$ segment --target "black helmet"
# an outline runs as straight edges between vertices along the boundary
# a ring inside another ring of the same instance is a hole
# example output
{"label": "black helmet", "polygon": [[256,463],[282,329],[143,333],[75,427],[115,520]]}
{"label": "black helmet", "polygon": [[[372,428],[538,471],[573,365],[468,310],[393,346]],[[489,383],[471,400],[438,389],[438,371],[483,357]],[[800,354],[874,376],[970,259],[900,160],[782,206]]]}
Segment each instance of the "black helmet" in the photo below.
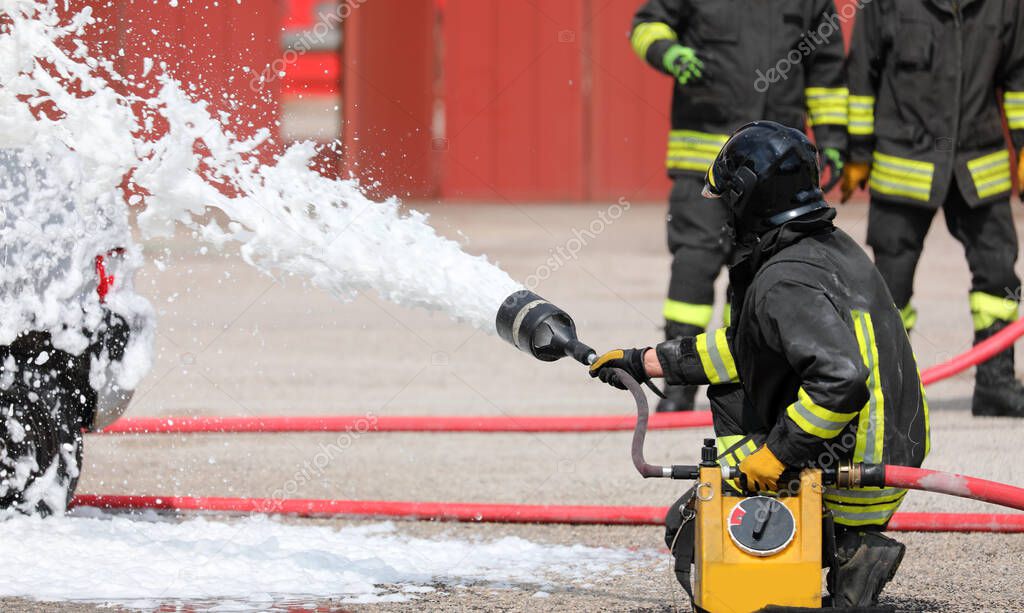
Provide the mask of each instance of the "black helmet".
{"label": "black helmet", "polygon": [[703,194],[706,198],[721,198],[729,209],[738,239],[758,236],[786,222],[816,210],[828,207],[819,185],[819,173],[816,149],[803,132],[771,121],[757,121],[739,128],[724,145],[709,169]]}

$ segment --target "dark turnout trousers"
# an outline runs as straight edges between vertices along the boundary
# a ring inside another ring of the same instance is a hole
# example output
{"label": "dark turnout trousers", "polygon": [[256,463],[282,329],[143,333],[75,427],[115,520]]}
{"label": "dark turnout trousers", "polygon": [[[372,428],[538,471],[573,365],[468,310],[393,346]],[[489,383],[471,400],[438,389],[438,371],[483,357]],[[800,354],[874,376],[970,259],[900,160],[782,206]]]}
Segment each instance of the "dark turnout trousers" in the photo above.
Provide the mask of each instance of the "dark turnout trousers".
{"label": "dark turnout trousers", "polygon": [[725,230],[728,220],[727,208],[718,200],[704,198],[701,194],[705,178],[693,173],[677,175],[671,192],[667,228],[668,247],[673,256],[668,296],[664,306],[663,314],[668,324],[683,324],[701,329],[706,329],[712,317],[714,298],[714,283],[731,252],[732,244]]}
{"label": "dark turnout trousers", "polygon": [[[965,201],[958,187],[954,182],[942,206],[948,231],[963,245],[972,277],[969,299],[975,330],[984,330],[996,323],[1016,320],[1021,283],[1014,269],[1017,258],[1018,242],[1009,200],[971,207]],[[916,319],[916,312],[911,303],[915,273],[926,236],[935,214],[934,209],[904,204],[894,204],[873,198],[870,207],[867,243],[873,248],[875,263],[886,282],[908,330],[912,328]]]}

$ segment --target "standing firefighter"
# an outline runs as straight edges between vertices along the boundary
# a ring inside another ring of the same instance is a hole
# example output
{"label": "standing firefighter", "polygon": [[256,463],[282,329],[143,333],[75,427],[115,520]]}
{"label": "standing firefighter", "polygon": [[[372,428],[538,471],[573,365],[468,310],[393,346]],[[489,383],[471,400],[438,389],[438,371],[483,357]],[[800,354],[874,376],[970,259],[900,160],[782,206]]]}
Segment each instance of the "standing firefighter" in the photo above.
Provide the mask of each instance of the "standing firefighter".
{"label": "standing firefighter", "polygon": [[[753,491],[775,491],[786,467],[830,467],[840,460],[919,466],[928,452],[928,409],[909,340],[885,283],[863,250],[832,222],[836,212],[823,201],[814,148],[802,132],[771,122],[757,122],[739,129],[725,145],[707,175],[705,194],[720,200],[736,238],[734,262],[730,269],[735,311],[731,327],[658,344],[657,348],[617,350],[599,357],[590,374],[621,387],[613,368],[621,368],[641,382],[663,375],[668,384],[711,384],[709,392],[721,465],[738,466],[743,475],[739,485]],[[895,575],[905,547],[881,534],[906,493],[892,488],[827,489],[824,499],[838,526],[839,585],[833,597],[837,606],[864,606],[874,603],[885,584]],[[673,505],[667,518],[669,547],[675,546],[679,505]],[[676,549],[677,562],[688,559],[685,551]],[[690,568],[677,566],[683,581]]]}
{"label": "standing firefighter", "polygon": [[[840,171],[846,143],[847,91],[843,70],[843,44],[833,0],[733,0],[712,2],[696,0],[649,0],[635,14],[631,38],[632,47],[644,61],[675,79],[667,160],[668,174],[675,182],[671,192],[667,228],[669,248],[673,255],[670,286],[663,311],[668,339],[692,336],[702,332],[711,321],[714,297],[713,285],[732,248],[730,240],[721,234],[728,218],[724,207],[700,197],[704,176],[722,145],[737,127],[760,117],[803,130],[809,121],[833,175]],[[695,386],[669,387],[658,411],[691,410],[694,404]]]}
{"label": "standing firefighter", "polygon": [[[864,6],[856,21],[848,67],[851,92],[849,103],[851,155],[843,177],[844,202],[860,186],[870,183],[869,245],[873,248],[877,266],[890,289],[908,330],[913,327],[917,314],[911,303],[914,276],[924,239],[937,209],[942,206],[950,233],[963,244],[973,279],[969,298],[977,343],[990,337],[1017,318],[1021,283],[1014,270],[1018,245],[1010,207],[1011,165],[999,107],[1003,107],[1016,148],[1024,145],[1024,7],[1018,0],[876,0]],[[1024,417],[1024,387],[1015,379],[1012,347],[978,367],[972,409],[973,414]]]}

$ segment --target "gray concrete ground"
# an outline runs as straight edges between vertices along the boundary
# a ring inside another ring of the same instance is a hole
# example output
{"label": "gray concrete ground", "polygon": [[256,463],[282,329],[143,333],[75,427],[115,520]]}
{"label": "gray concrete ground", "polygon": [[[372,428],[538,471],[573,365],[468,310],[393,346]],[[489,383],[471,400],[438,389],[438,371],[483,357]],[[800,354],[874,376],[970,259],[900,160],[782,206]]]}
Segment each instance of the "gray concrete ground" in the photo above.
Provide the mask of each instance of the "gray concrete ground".
{"label": "gray concrete ground", "polygon": [[[161,312],[157,363],[131,408],[130,415],[411,414],[611,414],[631,411],[628,395],[591,382],[582,368],[572,363],[541,364],[484,334],[448,321],[445,316],[400,308],[369,294],[343,305],[294,278],[273,279],[254,272],[233,255],[202,254],[186,236],[167,243],[146,246],[152,256],[166,259],[167,271],[147,268],[136,281]],[[679,492],[679,484],[642,480],[630,466],[628,433],[589,434],[376,434],[353,437],[317,478],[294,491],[294,497],[578,504],[668,504]],[[654,343],[660,338],[660,309],[668,273],[661,205],[635,205],[569,257],[579,237],[612,202],[569,206],[455,205],[427,207],[441,233],[465,233],[469,252],[488,254],[517,278],[544,277],[535,290],[573,313],[584,340],[598,348]],[[244,496],[272,496],[286,487],[322,447],[338,440],[333,434],[102,437],[88,437],[80,492]],[[904,610],[1024,610],[1024,536],[905,534],[909,549],[902,572],[887,592],[887,603]],[[667,556],[643,573],[601,581],[596,588],[565,587],[542,602],[531,598],[536,586],[445,588],[413,604],[363,607],[367,610],[685,610],[683,593],[675,586]],[[929,388],[933,413],[933,452],[926,465],[1024,485],[1018,453],[1024,422],[970,418],[971,372]],[[972,333],[966,298],[969,277],[961,249],[936,219],[918,276],[916,302],[921,315],[913,340],[922,367],[934,364],[970,348]],[[415,535],[443,533],[456,537],[514,534],[538,541],[651,548],[661,547],[658,528],[402,524],[399,530]],[[653,461],[693,461],[705,431],[661,432],[650,436],[649,454]],[[919,511],[999,511],[979,503],[912,492],[903,509]],[[840,225],[863,240],[867,208],[859,204],[840,209]],[[92,605],[42,604],[8,600],[4,609],[91,610]],[[541,265],[554,254],[557,265]]]}

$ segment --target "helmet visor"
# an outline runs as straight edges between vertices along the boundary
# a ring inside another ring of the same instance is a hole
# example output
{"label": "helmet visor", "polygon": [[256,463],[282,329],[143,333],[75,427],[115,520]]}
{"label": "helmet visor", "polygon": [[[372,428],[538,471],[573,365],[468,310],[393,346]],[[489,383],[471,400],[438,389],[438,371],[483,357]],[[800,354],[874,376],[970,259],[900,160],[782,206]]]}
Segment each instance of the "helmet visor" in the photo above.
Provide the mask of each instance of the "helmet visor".
{"label": "helmet visor", "polygon": [[722,195],[717,186],[714,175],[714,164],[709,169],[705,179],[705,183],[701,193],[704,198],[713,199],[721,198]]}

